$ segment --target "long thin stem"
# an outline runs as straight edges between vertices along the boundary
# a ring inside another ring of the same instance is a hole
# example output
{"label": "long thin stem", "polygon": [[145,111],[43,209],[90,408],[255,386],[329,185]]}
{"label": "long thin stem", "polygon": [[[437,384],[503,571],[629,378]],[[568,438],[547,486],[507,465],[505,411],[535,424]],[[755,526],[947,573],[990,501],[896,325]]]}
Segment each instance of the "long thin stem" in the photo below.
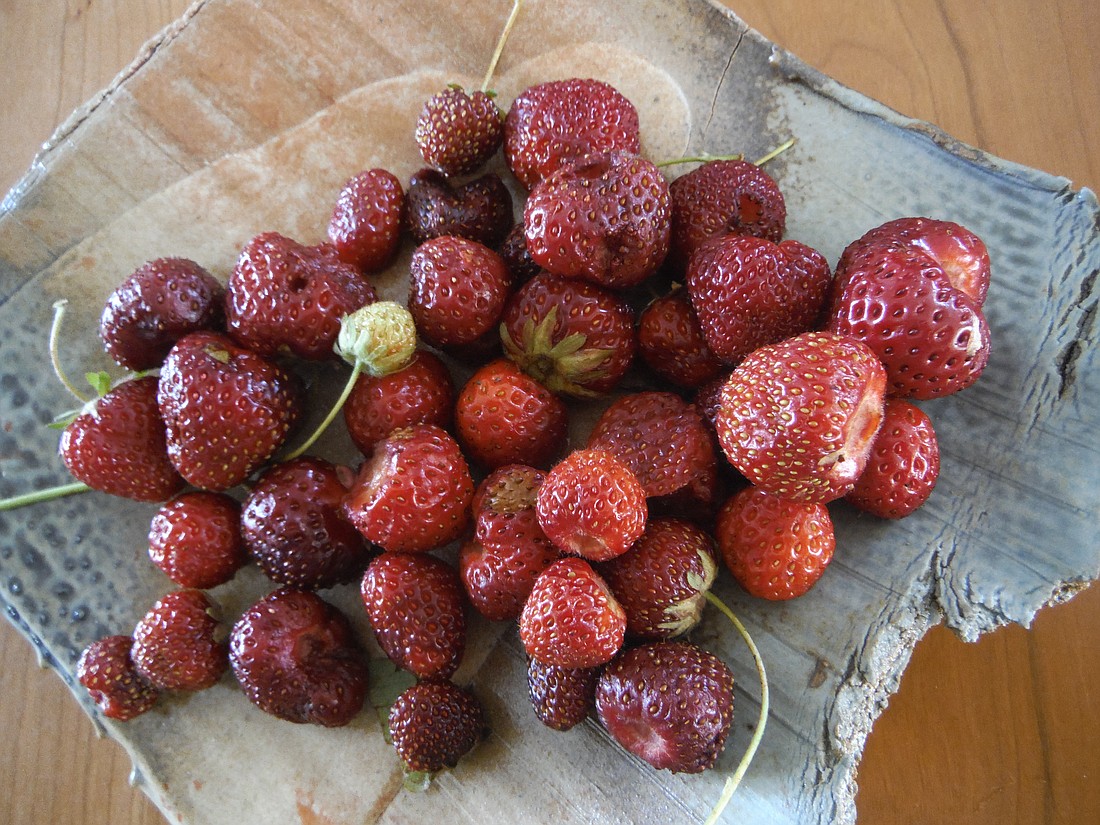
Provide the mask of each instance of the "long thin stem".
{"label": "long thin stem", "polygon": [[522,0],[514,0],[512,9],[498,40],[484,79],[480,88],[482,92],[487,92],[493,75],[503,51],[505,43],[515,22],[522,4]]}
{"label": "long thin stem", "polygon": [[299,457],[311,447],[325,431],[339,413],[350,395],[357,380],[363,371],[363,365],[361,361],[356,361],[341,394],[325,418],[305,442],[286,456],[283,460],[289,460]]}
{"label": "long thin stem", "polygon": [[72,395],[83,404],[87,404],[91,399],[79,392],[65,373],[60,363],[59,347],[60,331],[68,300],[62,299],[53,304],[54,314],[49,337],[49,351],[52,367],[57,378]]}
{"label": "long thin stem", "polygon": [[25,506],[85,492],[93,489],[80,481],[67,484],[0,500],[0,511],[12,510]]}
{"label": "long thin stem", "polygon": [[760,166],[772,160],[795,145],[796,141],[795,138],[791,138],[773,149],[765,155],[754,162],[754,165]]}
{"label": "long thin stem", "polygon": [[663,168],[675,165],[691,163],[708,163],[714,161],[722,161],[726,160],[739,161],[744,159],[744,154],[720,155],[700,154],[702,155],[677,158],[663,161],[653,164],[659,168]]}

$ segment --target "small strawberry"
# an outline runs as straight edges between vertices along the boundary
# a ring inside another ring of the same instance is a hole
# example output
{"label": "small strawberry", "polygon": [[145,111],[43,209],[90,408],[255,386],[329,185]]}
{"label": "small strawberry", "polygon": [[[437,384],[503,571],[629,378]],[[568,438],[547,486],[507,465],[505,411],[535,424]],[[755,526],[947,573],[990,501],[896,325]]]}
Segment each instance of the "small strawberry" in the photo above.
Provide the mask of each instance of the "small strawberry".
{"label": "small strawberry", "polygon": [[645,364],[662,379],[685,388],[699,387],[723,373],[725,366],[709,348],[687,291],[683,289],[677,289],[654,300],[640,313],[638,321],[638,351]]}
{"label": "small strawberry", "polygon": [[421,552],[439,547],[458,538],[468,524],[470,503],[473,495],[473,480],[459,446],[453,437],[435,425],[417,425],[396,431],[378,443],[370,458],[362,465],[355,481],[344,499],[344,513],[366,538],[388,551]]}
{"label": "small strawberry", "polygon": [[155,603],[134,628],[131,655],[136,668],[146,680],[160,689],[197,691],[211,687],[218,681],[228,665],[226,643],[219,639],[220,624],[214,616],[215,606],[202,590],[185,589],[168,593]]}
{"label": "small strawberry", "polygon": [[192,260],[181,258],[162,258],[144,263],[108,296],[100,321],[99,333],[108,354],[123,367],[135,371],[157,368],[177,340],[187,333],[204,329],[224,329],[224,287],[207,270]]}
{"label": "small strawberry", "polygon": [[363,171],[350,178],[339,192],[327,229],[327,235],[339,258],[364,272],[377,272],[387,267],[398,253],[406,197],[398,178],[387,170],[375,168]]}
{"label": "small strawberry", "polygon": [[731,497],[719,512],[715,532],[717,543],[726,565],[740,585],[751,595],[771,600],[788,600],[805,594],[820,578],[833,556],[835,545],[833,524],[825,504],[785,500],[755,487],[748,487]]}
{"label": "small strawberry", "polygon": [[550,565],[538,578],[523,608],[519,621],[519,634],[528,656],[545,664],[568,668],[593,668],[610,661],[622,646],[626,627],[626,616],[606,584],[586,560],[579,558],[563,558]]}
{"label": "small strawberry", "polygon": [[372,630],[379,645],[394,664],[422,678],[449,677],[457,670],[465,649],[466,639],[465,596],[457,571],[438,557],[426,554],[384,553],[369,564],[361,580],[361,595]]}
{"label": "small strawberry", "polygon": [[154,564],[175,583],[186,588],[208,589],[229,581],[248,560],[240,535],[240,504],[227,494],[202,491],[189,491],[181,494],[162,506],[152,520],[149,532],[149,555]]}
{"label": "small strawberry", "polygon": [[147,682],[136,669],[130,654],[134,639],[125,635],[115,635],[102,638],[90,644],[82,653],[77,663],[75,672],[78,681],[87,691],[103,715],[121,721],[127,721],[151,709],[159,699],[159,690]]}
{"label": "small strawberry", "polygon": [[457,86],[452,86],[432,96],[425,104],[416,124],[415,140],[425,163],[447,176],[465,175],[474,172],[484,166],[504,141],[504,114],[497,105],[492,94],[484,90],[475,90],[472,94]]}
{"label": "small strawberry", "polygon": [[453,235],[475,241],[494,248],[501,243],[513,225],[513,206],[511,193],[497,174],[489,173],[458,186],[451,184],[445,176],[432,169],[425,169],[416,173],[410,181],[405,207],[406,224],[415,242],[420,244],[434,237]]}
{"label": "small strawberry", "polygon": [[931,419],[919,408],[904,400],[888,398],[885,403],[883,421],[872,445],[870,459],[852,491],[847,494],[846,500],[860,509],[880,517],[894,519],[907,516],[923,505],[931,494],[938,478],[940,463],[938,442]]}
{"label": "small strawberry", "polygon": [[527,681],[529,698],[537,718],[546,726],[559,731],[567,731],[584,721],[595,708],[595,692],[600,673],[600,668],[566,668],[544,664],[528,656],[527,665]]}
{"label": "small strawberry", "polygon": [[597,686],[596,707],[601,722],[615,740],[627,750],[656,768],[685,773],[698,773],[712,766],[723,749],[733,720],[733,676],[728,667],[717,657],[693,645],[682,642],[659,641],[631,649],[618,657],[604,669]]}
{"label": "small strawberry", "polygon": [[406,689],[392,705],[389,714],[389,730],[395,748],[407,771],[431,774],[457,765],[460,758],[466,754],[486,735],[485,715],[481,703],[473,693],[445,680],[426,680]]}
{"label": "small strawberry", "polygon": [[523,463],[544,468],[560,455],[567,438],[568,411],[563,401],[533,378],[521,371],[514,362],[501,358],[487,364],[476,371],[459,393],[455,409],[455,421],[458,438],[468,455],[484,468],[491,470],[508,464]]}
{"label": "small strawberry", "polygon": [[292,722],[334,727],[346,725],[358,714],[366,698],[368,679],[366,658],[346,617],[335,607],[311,592],[282,587],[265,596],[246,610],[234,625],[230,638],[229,655],[233,671],[249,701],[268,714]]}

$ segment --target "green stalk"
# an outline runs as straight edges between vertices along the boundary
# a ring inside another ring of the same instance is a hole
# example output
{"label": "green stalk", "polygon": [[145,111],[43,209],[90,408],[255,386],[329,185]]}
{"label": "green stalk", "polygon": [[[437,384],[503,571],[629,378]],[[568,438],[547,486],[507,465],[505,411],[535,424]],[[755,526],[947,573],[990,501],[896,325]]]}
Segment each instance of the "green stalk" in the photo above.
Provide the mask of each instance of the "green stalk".
{"label": "green stalk", "polygon": [[24,494],[0,500],[0,511],[12,510],[25,506],[89,491],[90,487],[82,482],[75,482]]}
{"label": "green stalk", "polygon": [[339,413],[353,390],[356,381],[363,372],[363,363],[357,360],[339,397],[325,418],[304,443],[290,453],[285,456],[283,460],[289,461],[302,455],[315,443],[333,421]]}

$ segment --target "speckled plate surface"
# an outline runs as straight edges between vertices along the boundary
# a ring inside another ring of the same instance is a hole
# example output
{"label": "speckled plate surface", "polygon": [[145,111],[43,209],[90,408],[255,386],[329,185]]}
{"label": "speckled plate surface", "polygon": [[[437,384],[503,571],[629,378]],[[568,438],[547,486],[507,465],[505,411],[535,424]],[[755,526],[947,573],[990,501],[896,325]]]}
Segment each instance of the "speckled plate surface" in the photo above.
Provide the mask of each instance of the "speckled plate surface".
{"label": "speckled plate surface", "polygon": [[[938,430],[944,462],[940,484],[926,507],[905,521],[887,525],[834,505],[840,547],[833,567],[809,596],[791,604],[761,605],[723,579],[717,589],[750,626],[769,665],[774,697],[768,736],[724,820],[772,823],[854,821],[854,771],[865,737],[925,629],[943,619],[969,639],[1006,622],[1028,623],[1043,605],[1067,598],[1100,573],[1095,521],[1100,503],[1096,305],[1100,254],[1097,199],[1059,179],[992,158],[833,83],[704,0],[637,0],[637,14],[607,18],[591,3],[527,1],[494,83],[505,105],[525,84],[555,77],[594,75],[618,84],[640,107],[646,152],[656,159],[690,151],[741,151],[754,158],[794,134],[799,143],[769,167],[788,197],[789,235],[819,248],[834,263],[844,245],[887,218],[919,214],[962,222],[988,241],[995,277],[986,306],[994,350],[983,380],[964,394],[925,405]],[[206,0],[160,37],[118,81],[65,124],[0,210],[0,496],[65,481],[49,419],[70,404],[44,366],[51,304],[63,296],[71,301],[64,360],[72,373],[109,366],[92,331],[106,294],[142,260],[167,254],[192,256],[223,278],[250,234],[275,228],[309,243],[321,239],[330,204],[343,180],[363,167],[386,166],[405,179],[418,167],[411,129],[421,102],[444,82],[479,77],[497,28],[443,3],[283,4]],[[342,731],[319,730],[277,722],[249,706],[230,676],[202,695],[172,698],[131,724],[102,723],[132,753],[141,783],[171,821],[186,823],[542,822],[655,823],[702,821],[750,736],[758,699],[752,662],[720,617],[710,615],[693,637],[730,661],[738,680],[738,720],[717,772],[692,778],[657,773],[616,749],[593,723],[563,735],[541,728],[527,706],[521,648],[511,627],[475,623],[471,648],[458,680],[471,683],[489,708],[494,733],[471,757],[422,795],[403,792],[397,761],[369,710]],[[170,583],[146,560],[145,535],[154,507],[88,494],[0,516],[0,594],[8,615],[68,683],[80,648],[105,633],[125,632]],[[253,570],[213,592],[231,618],[269,588]],[[326,591],[368,636],[354,587]],[[346,438],[335,432],[319,450],[347,464],[359,460]],[[379,280],[381,292],[401,299],[406,277],[401,262]],[[510,3],[487,2],[476,17],[501,22]],[[416,30],[414,44],[399,53],[385,46]],[[335,366],[320,377],[321,394],[340,376]],[[360,54],[350,65],[332,55]]]}

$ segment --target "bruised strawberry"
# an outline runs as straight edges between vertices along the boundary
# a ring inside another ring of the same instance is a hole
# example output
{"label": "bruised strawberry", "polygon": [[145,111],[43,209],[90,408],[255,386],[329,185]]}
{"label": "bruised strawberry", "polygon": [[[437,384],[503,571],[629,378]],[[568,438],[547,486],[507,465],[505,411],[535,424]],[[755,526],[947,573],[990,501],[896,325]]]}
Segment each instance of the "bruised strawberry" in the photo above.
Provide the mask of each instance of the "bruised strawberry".
{"label": "bruised strawberry", "polygon": [[491,544],[503,544],[534,539],[545,541],[545,536],[538,524],[536,509],[537,493],[546,477],[543,471],[529,465],[513,464],[494,469],[477,487],[472,503],[475,536],[478,541]]}
{"label": "bruised strawberry", "polygon": [[78,681],[87,691],[103,715],[121,721],[127,721],[151,709],[159,698],[159,690],[144,679],[137,670],[131,658],[132,637],[124,635],[115,635],[102,638],[90,644],[82,653],[77,663],[75,672]]}
{"label": "bruised strawberry", "polygon": [[452,86],[434,95],[425,103],[416,125],[415,140],[425,163],[447,176],[468,174],[476,171],[488,161],[504,141],[504,115],[489,92],[477,90],[470,93],[460,87]]}
{"label": "bruised strawberry", "polygon": [[227,667],[227,646],[219,637],[219,621],[214,617],[215,606],[202,590],[185,589],[168,593],[155,603],[134,628],[131,655],[136,668],[146,680],[160,689],[198,691],[214,686]]}
{"label": "bruised strawberry", "polygon": [[181,494],[162,506],[151,522],[149,533],[149,554],[151,559],[173,582],[187,588],[208,589],[229,581],[248,560],[240,534],[240,504],[227,494],[204,491],[189,491]]}
{"label": "bruised strawberry", "polygon": [[328,237],[339,258],[365,272],[375,272],[383,269],[392,262],[399,249],[405,199],[405,194],[397,177],[386,170],[375,168],[358,173],[346,182],[339,193],[327,229]]}
{"label": "bruised strawberry", "polygon": [[600,668],[566,668],[545,664],[528,656],[527,665],[527,681],[529,698],[537,718],[546,726],[559,731],[567,731],[584,721],[595,708],[596,685],[600,674]]}
{"label": "bruised strawberry", "polygon": [[406,689],[391,706],[388,719],[390,734],[395,748],[407,771],[433,773],[452,767],[483,738],[486,732],[486,722],[483,706],[474,694],[448,681],[439,679],[423,681]]}
{"label": "bruised strawberry", "polygon": [[457,186],[453,185],[440,173],[430,168],[416,173],[410,181],[405,207],[406,225],[415,242],[419,245],[432,238],[447,235],[460,236],[494,248],[501,243],[513,225],[513,206],[511,193],[497,174],[489,173]]}
{"label": "bruised strawberry", "polygon": [[249,701],[268,714],[291,722],[336,727],[348,724],[361,709],[366,698],[368,675],[365,656],[346,617],[335,607],[312,592],[281,588],[264,597],[247,609],[233,627],[230,639],[230,660],[233,671]]}
{"label": "bruised strawberry", "polygon": [[497,249],[510,274],[512,286],[517,286],[533,278],[540,270],[539,265],[533,261],[527,248],[524,228],[522,220],[513,225],[506,236]]}
{"label": "bruised strawberry", "polygon": [[638,352],[645,364],[662,379],[685,388],[698,387],[721,375],[726,365],[709,349],[687,291],[683,289],[677,289],[652,301],[641,313],[638,320]]}

